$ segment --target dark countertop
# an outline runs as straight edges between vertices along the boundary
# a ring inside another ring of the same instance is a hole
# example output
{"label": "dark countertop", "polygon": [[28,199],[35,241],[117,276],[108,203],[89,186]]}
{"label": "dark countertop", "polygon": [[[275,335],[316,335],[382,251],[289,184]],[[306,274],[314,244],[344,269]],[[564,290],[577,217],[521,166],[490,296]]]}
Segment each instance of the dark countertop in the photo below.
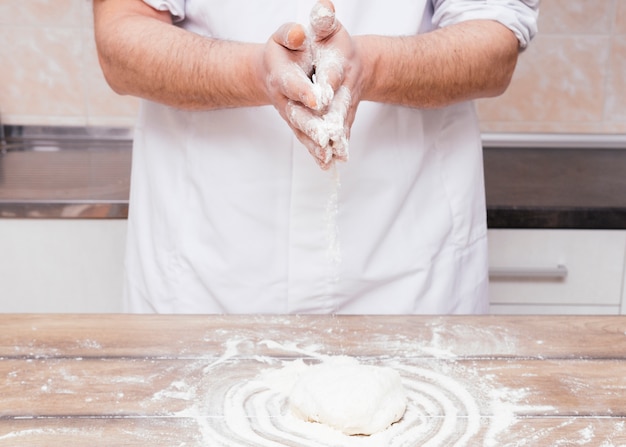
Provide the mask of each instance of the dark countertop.
{"label": "dark countertop", "polygon": [[8,135],[0,150],[0,218],[127,218],[130,178],[132,140],[130,129],[115,129],[109,130],[70,128],[29,128],[24,136],[18,126],[17,131],[20,135]]}
{"label": "dark countertop", "polygon": [[[571,148],[505,147],[490,146],[484,148],[484,157],[488,228],[617,229],[626,229],[626,147],[608,149],[584,147]],[[24,139],[7,138],[1,147],[0,160],[0,218],[127,218],[130,181],[131,143],[128,132],[114,132],[103,134],[85,134],[62,139],[37,136]]]}
{"label": "dark countertop", "polygon": [[484,148],[484,157],[488,226],[492,228],[553,228],[576,229],[626,229],[626,149],[604,149],[520,148]]}

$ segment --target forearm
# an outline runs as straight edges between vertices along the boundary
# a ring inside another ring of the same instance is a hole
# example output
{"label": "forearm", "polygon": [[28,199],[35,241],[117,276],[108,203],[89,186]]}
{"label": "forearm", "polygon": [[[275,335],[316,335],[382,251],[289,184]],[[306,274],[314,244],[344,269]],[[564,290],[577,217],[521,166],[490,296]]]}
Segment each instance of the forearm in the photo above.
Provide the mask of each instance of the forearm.
{"label": "forearm", "polygon": [[362,100],[391,103],[422,108],[438,107],[461,101],[482,97],[496,96],[504,92],[509,83],[516,64],[518,52],[518,41],[508,29],[496,22],[490,21],[469,21],[421,35],[404,37],[360,36],[355,38],[364,64]]}
{"label": "forearm", "polygon": [[172,25],[169,16],[152,10],[146,5],[135,3],[135,8],[116,9],[115,1],[96,1],[94,5],[96,38],[101,65],[108,82],[116,92],[145,98],[179,108],[194,110],[263,105],[269,103],[261,79],[256,71],[261,45],[213,40],[189,32]]}

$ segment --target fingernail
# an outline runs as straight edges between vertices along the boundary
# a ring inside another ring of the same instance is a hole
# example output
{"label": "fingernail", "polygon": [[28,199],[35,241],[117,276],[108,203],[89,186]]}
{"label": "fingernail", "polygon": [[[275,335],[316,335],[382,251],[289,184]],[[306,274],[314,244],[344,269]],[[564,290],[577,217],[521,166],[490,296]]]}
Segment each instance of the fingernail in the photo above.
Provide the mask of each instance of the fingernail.
{"label": "fingernail", "polygon": [[290,48],[296,49],[300,48],[303,44],[306,36],[304,30],[299,26],[293,26],[289,31],[287,35],[287,46]]}

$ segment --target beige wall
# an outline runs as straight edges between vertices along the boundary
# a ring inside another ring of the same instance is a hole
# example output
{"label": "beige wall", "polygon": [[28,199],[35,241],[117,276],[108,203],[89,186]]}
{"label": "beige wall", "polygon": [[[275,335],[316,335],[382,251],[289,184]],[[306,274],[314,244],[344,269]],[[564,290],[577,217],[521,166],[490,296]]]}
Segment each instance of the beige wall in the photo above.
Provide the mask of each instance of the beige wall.
{"label": "beige wall", "polygon": [[[543,0],[542,4],[539,35],[528,50],[522,54],[513,82],[507,93],[499,98],[478,101],[478,109],[484,131],[503,132],[594,133],[626,133],[626,0]],[[0,112],[3,122],[15,124],[132,126],[138,106],[136,99],[118,96],[111,92],[100,74],[94,47],[90,0],[0,0]]]}
{"label": "beige wall", "polygon": [[499,98],[479,101],[478,108],[484,131],[503,132],[594,133],[626,133],[626,0],[542,0],[539,24],[540,33],[527,51],[522,54],[512,84],[507,92]]}
{"label": "beige wall", "polygon": [[119,97],[109,89],[103,78],[98,65],[93,35],[91,0],[0,0],[0,116],[4,124],[68,125],[86,126],[91,125],[133,126],[137,103],[136,99]]}

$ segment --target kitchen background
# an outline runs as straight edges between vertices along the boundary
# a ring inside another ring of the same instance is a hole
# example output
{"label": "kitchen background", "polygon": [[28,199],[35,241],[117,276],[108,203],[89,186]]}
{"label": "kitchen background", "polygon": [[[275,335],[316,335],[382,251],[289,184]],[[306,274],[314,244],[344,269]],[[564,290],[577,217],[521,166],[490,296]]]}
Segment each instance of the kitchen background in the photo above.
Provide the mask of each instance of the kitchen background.
{"label": "kitchen background", "polygon": [[[536,136],[539,143],[553,137],[570,145],[583,140],[588,153],[601,154],[594,141],[617,141],[621,150],[626,147],[626,0],[542,0],[538,37],[521,56],[511,87],[502,97],[477,101],[483,133],[497,135],[496,142]],[[139,101],[112,93],[100,71],[94,44],[91,0],[0,0],[0,121],[6,125],[97,127],[133,127]],[[122,218],[84,218],[80,203],[68,208],[82,218],[18,217],[0,213],[0,312],[120,312],[126,220]],[[497,271],[511,266],[538,269],[540,279],[494,280],[490,285],[493,313],[626,313],[626,224],[614,229],[599,228],[567,229],[559,227],[522,229],[489,229],[490,268]],[[612,163],[615,154],[626,152],[614,149],[607,163],[615,168],[611,179],[606,178],[607,169],[589,176],[601,199],[614,196],[621,205],[626,194],[619,163]],[[38,159],[46,160],[38,174],[57,169],[65,181],[73,181],[68,168],[54,153],[38,153]],[[89,171],[72,170],[75,176],[98,187],[98,182],[88,176],[104,175],[96,159],[104,153],[89,150]],[[18,180],[28,166],[3,163],[0,154],[0,192],[10,190],[7,172]],[[575,177],[587,164],[584,160],[565,169],[559,161],[549,177],[572,171]],[[120,169],[115,164],[113,172],[127,176],[129,162]],[[530,163],[521,163],[521,169],[531,169]],[[594,216],[596,195],[589,216]],[[544,187],[535,197],[549,192]],[[47,161],[55,159],[55,169]],[[128,178],[119,181],[127,186]]]}
{"label": "kitchen background", "polygon": [[[499,98],[479,101],[478,108],[483,130],[489,132],[592,133],[626,133],[626,0],[543,0],[539,23],[540,33],[529,49],[522,54],[512,85],[506,94]],[[94,43],[91,0],[1,0],[0,5],[0,57],[4,69],[0,71],[0,117],[4,124],[95,126],[133,126],[138,100],[115,95],[107,86],[99,69]]]}

